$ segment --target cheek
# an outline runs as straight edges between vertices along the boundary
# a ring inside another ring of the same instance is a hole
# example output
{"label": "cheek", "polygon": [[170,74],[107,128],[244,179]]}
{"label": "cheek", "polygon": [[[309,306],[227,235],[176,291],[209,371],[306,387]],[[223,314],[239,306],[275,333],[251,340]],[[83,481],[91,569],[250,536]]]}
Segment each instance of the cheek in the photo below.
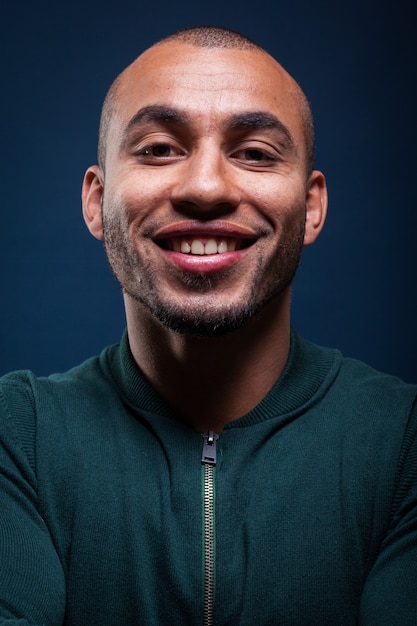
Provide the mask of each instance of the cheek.
{"label": "cheek", "polygon": [[144,173],[137,172],[129,172],[112,179],[107,186],[107,180],[104,190],[104,203],[114,211],[123,211],[128,217],[129,222],[138,220],[141,221],[149,215],[154,213],[159,207],[163,206],[169,196],[167,183],[158,171]]}
{"label": "cheek", "polygon": [[294,191],[281,186],[267,194],[263,194],[261,199],[258,197],[257,205],[275,231],[280,231],[284,228],[290,228],[305,222],[306,210],[306,202],[304,190],[294,193]]}
{"label": "cheek", "polygon": [[291,163],[282,163],[271,171],[246,172],[241,176],[240,183],[242,191],[269,204],[279,203],[285,206],[295,205],[304,200],[306,195],[306,180],[304,174],[299,167]]}
{"label": "cheek", "polygon": [[125,226],[132,223],[133,221],[142,220],[147,208],[150,204],[147,196],[144,195],[143,188],[139,185],[132,185],[117,184],[110,186],[105,186],[103,196],[103,218],[107,216],[108,220],[123,222]]}

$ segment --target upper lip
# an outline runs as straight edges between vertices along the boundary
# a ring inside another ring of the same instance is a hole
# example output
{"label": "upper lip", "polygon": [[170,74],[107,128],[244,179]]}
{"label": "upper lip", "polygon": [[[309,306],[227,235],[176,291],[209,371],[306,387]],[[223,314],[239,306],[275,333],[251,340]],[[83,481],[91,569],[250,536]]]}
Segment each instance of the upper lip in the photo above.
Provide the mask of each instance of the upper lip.
{"label": "upper lip", "polygon": [[257,235],[253,230],[230,222],[214,220],[210,222],[201,222],[197,220],[188,220],[179,222],[165,226],[159,229],[152,238],[155,240],[163,240],[181,237],[220,237],[251,240],[257,239]]}

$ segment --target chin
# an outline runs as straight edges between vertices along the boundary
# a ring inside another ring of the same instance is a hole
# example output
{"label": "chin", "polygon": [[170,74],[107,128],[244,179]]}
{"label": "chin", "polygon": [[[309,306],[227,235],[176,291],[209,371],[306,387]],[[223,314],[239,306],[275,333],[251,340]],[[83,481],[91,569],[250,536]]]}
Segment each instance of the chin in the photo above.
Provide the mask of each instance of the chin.
{"label": "chin", "polygon": [[223,317],[218,319],[214,318],[212,319],[194,318],[190,319],[169,315],[164,315],[157,318],[164,326],[177,333],[197,338],[208,337],[219,337],[234,332],[243,326],[251,319],[251,315],[245,316]]}
{"label": "chin", "polygon": [[[139,302],[152,314],[153,318],[160,322],[163,326],[177,333],[194,337],[217,337],[235,332],[246,325],[272,301],[278,301],[288,285],[277,289],[258,301],[253,298],[242,298],[238,304],[217,307],[213,306],[213,296],[210,303],[204,303],[205,298],[200,298],[198,303],[185,307],[180,303],[163,303],[155,297],[146,300],[127,292],[130,297]],[[241,304],[242,300],[245,304]]]}

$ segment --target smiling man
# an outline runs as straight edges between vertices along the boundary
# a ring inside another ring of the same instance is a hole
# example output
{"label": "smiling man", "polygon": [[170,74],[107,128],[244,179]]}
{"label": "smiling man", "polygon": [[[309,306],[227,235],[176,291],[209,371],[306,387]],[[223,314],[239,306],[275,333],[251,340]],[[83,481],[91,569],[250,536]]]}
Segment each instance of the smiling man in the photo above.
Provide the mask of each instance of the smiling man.
{"label": "smiling man", "polygon": [[146,51],[115,80],[106,98],[100,126],[99,164],[88,168],[83,185],[83,214],[91,234],[103,241],[110,265],[123,291],[128,326],[120,343],[67,373],[40,379],[27,372],[12,373],[1,380],[0,624],[15,625],[254,625],[415,625],[417,621],[417,410],[417,388],[301,339],[290,325],[290,290],[303,247],[314,242],[323,227],[327,206],[325,177],[313,166],[314,136],[310,107],[298,83],[268,54],[241,34],[221,28],[196,27],[173,34]]}
{"label": "smiling man", "polygon": [[[91,168],[87,173],[84,193],[85,215],[91,231],[104,240],[111,265],[126,294],[149,309],[158,320],[174,330],[210,335],[240,326],[267,302],[287,289],[298,264],[305,228],[306,192],[320,223],[325,210],[324,181],[320,174],[307,172],[306,151],[300,116],[293,98],[277,106],[275,94],[266,89],[267,81],[291,82],[278,65],[272,65],[263,51],[215,48],[190,49],[190,43],[167,43],[149,50],[118,79],[113,116],[106,131],[107,148],[100,167]],[[128,298],[127,307],[138,308]]]}

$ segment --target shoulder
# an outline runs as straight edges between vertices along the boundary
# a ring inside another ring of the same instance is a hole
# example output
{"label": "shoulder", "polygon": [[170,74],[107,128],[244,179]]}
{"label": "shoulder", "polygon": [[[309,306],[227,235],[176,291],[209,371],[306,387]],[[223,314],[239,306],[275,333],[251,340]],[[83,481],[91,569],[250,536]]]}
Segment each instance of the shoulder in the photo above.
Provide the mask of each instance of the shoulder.
{"label": "shoulder", "polygon": [[46,377],[41,377],[28,370],[14,371],[0,377],[0,428],[2,433],[8,430],[13,431],[17,438],[25,439],[32,438],[41,421],[53,419],[58,421],[60,416],[64,414],[77,415],[80,407],[99,402],[111,384],[101,364],[102,357],[114,347],[104,349],[102,355],[91,358],[66,372],[53,374]]}
{"label": "shoulder", "polygon": [[337,398],[342,407],[346,405],[351,409],[355,409],[357,403],[361,406],[377,409],[385,408],[389,410],[401,407],[403,409],[411,408],[417,397],[417,384],[409,384],[397,377],[378,371],[360,360],[344,356],[341,352],[335,349],[319,346],[298,336],[296,340],[298,344],[298,355],[302,355],[305,367],[310,371],[309,376],[313,375],[321,366],[326,376],[322,376],[320,391]]}
{"label": "shoulder", "polygon": [[68,389],[73,393],[75,388],[80,391],[90,386],[93,381],[99,382],[102,376],[98,358],[94,357],[66,372],[53,374],[46,377],[40,377],[28,370],[14,371],[0,377],[0,401],[3,409],[8,407],[14,413],[23,409],[27,411],[35,409],[37,403],[50,396],[65,394]]}
{"label": "shoulder", "polygon": [[299,346],[297,353],[298,368],[305,370],[304,378],[318,378],[317,372],[321,371],[320,384],[316,386],[305,407],[310,417],[314,417],[316,424],[324,424],[323,428],[328,435],[332,432],[344,441],[351,441],[360,451],[370,446],[383,455],[387,448],[395,454],[399,452],[405,438],[417,429],[417,385],[409,384],[394,376],[380,372],[359,360],[345,357],[337,350],[321,347],[298,337]]}
{"label": "shoulder", "polygon": [[381,372],[358,360],[351,358],[342,358],[337,376],[335,380],[335,386],[341,402],[347,403],[353,411],[358,407],[366,407],[371,416],[379,412],[388,415],[397,416],[401,413],[409,415],[416,403],[417,395],[417,385],[409,384],[397,377]]}

